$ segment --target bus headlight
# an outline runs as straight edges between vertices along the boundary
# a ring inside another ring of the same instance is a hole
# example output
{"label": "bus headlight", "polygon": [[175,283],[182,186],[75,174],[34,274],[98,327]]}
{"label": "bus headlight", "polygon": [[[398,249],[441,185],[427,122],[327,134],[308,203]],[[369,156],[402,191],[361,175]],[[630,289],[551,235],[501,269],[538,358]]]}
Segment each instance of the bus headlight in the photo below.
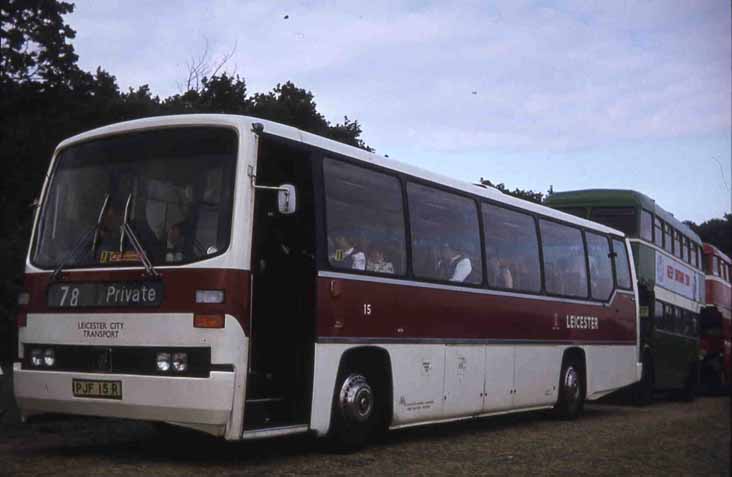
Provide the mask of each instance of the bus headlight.
{"label": "bus headlight", "polygon": [[32,366],[37,367],[38,367],[42,366],[43,362],[43,353],[41,349],[33,349],[31,352],[31,362]]}
{"label": "bus headlight", "polygon": [[45,366],[50,367],[54,366],[55,362],[55,353],[53,349],[49,348],[44,351],[43,356],[43,362]]}
{"label": "bus headlight", "polygon": [[176,372],[184,372],[188,369],[187,362],[187,353],[178,352],[173,354],[173,358],[172,362],[173,368]]}
{"label": "bus headlight", "polygon": [[164,352],[158,352],[156,358],[158,371],[165,372],[169,371],[171,364],[171,357],[170,353]]}

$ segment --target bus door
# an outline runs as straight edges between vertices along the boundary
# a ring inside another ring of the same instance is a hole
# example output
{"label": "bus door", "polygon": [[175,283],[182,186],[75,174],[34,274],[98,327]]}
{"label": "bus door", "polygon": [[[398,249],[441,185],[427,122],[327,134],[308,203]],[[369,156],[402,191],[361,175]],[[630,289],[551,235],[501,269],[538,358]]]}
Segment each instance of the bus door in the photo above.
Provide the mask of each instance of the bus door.
{"label": "bus door", "polygon": [[308,422],[312,377],[314,330],[315,265],[314,257],[315,237],[312,168],[309,152],[296,146],[262,134],[260,138],[257,165],[256,182],[258,186],[277,187],[285,183],[295,186],[295,210],[291,213],[282,213],[279,208],[277,190],[255,189],[252,255],[252,311],[249,371],[245,412],[245,429],[303,424]]}

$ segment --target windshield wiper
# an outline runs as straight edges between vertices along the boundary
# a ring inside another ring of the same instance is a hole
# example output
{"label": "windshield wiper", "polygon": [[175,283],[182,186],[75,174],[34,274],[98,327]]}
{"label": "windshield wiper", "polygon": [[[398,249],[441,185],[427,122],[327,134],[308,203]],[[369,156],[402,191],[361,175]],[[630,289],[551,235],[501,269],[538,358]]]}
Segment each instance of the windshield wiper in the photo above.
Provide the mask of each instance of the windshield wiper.
{"label": "windshield wiper", "polygon": [[153,277],[158,277],[160,276],[152,264],[139,240],[128,222],[129,207],[133,197],[133,193],[129,193],[124,210],[123,222],[121,226],[120,246],[119,249],[123,253],[125,236],[129,236],[130,242],[137,253],[139,258],[142,262],[147,274]]}
{"label": "windshield wiper", "polygon": [[104,214],[110,199],[110,195],[106,194],[96,223],[83,233],[71,251],[65,255],[50,277],[50,282],[54,282],[61,277],[63,268],[65,267],[70,260],[76,261],[80,252],[85,244],[87,243],[89,237],[93,234],[92,247],[92,256],[94,253],[98,239],[98,234]]}

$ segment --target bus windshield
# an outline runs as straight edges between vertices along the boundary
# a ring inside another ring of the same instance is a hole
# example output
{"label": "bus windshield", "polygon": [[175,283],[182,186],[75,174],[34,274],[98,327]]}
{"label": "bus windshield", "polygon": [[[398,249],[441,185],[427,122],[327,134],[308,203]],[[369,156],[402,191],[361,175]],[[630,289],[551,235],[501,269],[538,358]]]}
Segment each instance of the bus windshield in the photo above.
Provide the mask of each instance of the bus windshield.
{"label": "bus windshield", "polygon": [[204,259],[221,253],[228,247],[231,227],[232,203],[237,146],[236,133],[230,129],[211,127],[180,127],[125,134],[77,144],[64,149],[59,154],[41,212],[33,258],[33,264],[45,268],[55,268],[63,264],[64,268],[108,266],[138,266],[141,260],[129,237],[121,231],[121,225],[127,221],[153,265],[178,265]]}

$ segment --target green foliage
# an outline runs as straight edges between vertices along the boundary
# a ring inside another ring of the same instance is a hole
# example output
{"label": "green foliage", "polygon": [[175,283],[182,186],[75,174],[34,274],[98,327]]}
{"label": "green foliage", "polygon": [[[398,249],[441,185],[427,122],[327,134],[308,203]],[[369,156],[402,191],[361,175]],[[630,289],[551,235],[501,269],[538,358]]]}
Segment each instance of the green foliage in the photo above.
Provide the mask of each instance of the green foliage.
{"label": "green foliage", "polygon": [[726,213],[723,219],[716,218],[708,220],[698,225],[690,221],[684,222],[699,235],[703,242],[712,244],[718,248],[729,257],[732,257],[732,214]]}
{"label": "green foliage", "polygon": [[545,198],[543,193],[530,190],[525,190],[517,188],[511,191],[502,183],[494,185],[490,180],[481,178],[480,183],[487,186],[493,187],[506,194],[525,200],[541,204]]}
{"label": "green foliage", "polygon": [[30,0],[15,0],[0,2],[0,85],[33,83],[40,88],[56,87],[69,84],[78,72],[76,62],[78,58],[68,40],[75,38],[75,33],[68,25],[64,24],[62,16],[73,11],[73,5],[65,2]]}

